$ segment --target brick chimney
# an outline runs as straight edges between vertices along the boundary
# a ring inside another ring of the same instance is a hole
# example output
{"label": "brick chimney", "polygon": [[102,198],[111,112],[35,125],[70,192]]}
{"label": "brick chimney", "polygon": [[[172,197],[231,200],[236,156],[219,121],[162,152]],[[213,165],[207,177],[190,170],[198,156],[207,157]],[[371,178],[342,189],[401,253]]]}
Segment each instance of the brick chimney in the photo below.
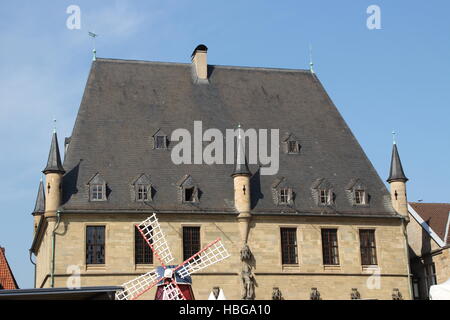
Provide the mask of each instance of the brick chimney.
{"label": "brick chimney", "polygon": [[208,73],[207,56],[207,52],[208,48],[205,45],[201,44],[196,47],[191,56],[194,74],[199,82],[206,81],[208,80]]}

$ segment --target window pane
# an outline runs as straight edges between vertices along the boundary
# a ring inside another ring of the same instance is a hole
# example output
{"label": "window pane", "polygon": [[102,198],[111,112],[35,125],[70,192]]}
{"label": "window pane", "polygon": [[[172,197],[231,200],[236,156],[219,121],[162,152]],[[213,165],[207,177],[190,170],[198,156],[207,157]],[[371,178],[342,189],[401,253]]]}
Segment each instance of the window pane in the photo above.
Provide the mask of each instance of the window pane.
{"label": "window pane", "polygon": [[152,251],[150,247],[136,226],[135,228],[135,264],[153,264],[153,255]]}
{"label": "window pane", "polygon": [[199,251],[200,251],[200,227],[183,227],[183,260],[186,260],[195,254]]}
{"label": "window pane", "polygon": [[165,148],[165,136],[156,136],[156,147],[157,149],[161,149]]}
{"label": "window pane", "polygon": [[296,228],[281,228],[281,240],[282,260],[282,264],[297,264],[297,245],[296,232]]}
{"label": "window pane", "polygon": [[323,264],[328,265],[338,265],[339,263],[338,243],[337,236],[337,229],[322,229],[322,238],[323,260]]}
{"label": "window pane", "polygon": [[105,226],[88,226],[86,230],[86,264],[105,264]]}
{"label": "window pane", "polygon": [[361,259],[362,265],[377,265],[376,249],[375,236],[375,230],[361,230],[359,231],[360,235],[360,243]]}
{"label": "window pane", "polygon": [[184,191],[184,198],[186,202],[193,202],[194,200],[194,189],[193,187],[191,188],[185,188]]}

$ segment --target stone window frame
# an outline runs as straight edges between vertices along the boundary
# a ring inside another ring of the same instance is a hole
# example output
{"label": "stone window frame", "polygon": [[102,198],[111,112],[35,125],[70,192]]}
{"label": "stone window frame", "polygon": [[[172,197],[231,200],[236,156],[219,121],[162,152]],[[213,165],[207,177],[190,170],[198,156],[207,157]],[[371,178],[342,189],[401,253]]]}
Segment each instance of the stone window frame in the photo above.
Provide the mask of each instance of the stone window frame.
{"label": "stone window frame", "polygon": [[[100,173],[97,172],[88,182],[87,184],[88,188],[88,193],[89,201],[92,202],[100,202],[107,201],[107,184],[105,180],[101,177]],[[98,188],[101,187],[101,193],[99,193],[103,196],[101,198],[95,197],[94,198],[94,193],[95,191],[98,196]]]}
{"label": "stone window frame", "polygon": [[[142,203],[149,202],[153,201],[153,186],[150,178],[147,174],[143,173],[142,173],[135,179],[133,181],[131,185],[132,193],[132,200],[136,202],[140,202]],[[144,199],[139,199],[140,190],[140,187],[144,187],[147,197]]]}

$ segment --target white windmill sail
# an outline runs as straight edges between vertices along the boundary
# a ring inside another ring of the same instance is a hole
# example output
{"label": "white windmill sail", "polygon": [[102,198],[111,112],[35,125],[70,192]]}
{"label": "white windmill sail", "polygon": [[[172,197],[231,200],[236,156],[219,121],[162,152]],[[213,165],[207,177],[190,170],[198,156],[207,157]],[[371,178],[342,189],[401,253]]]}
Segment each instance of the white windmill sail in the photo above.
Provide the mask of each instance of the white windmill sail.
{"label": "white windmill sail", "polygon": [[174,260],[173,256],[170,250],[165,236],[159,223],[155,213],[147,219],[137,226],[139,231],[140,231],[147,243],[151,248],[156,257],[158,258],[163,266],[168,264]]}
{"label": "white windmill sail", "polygon": [[163,300],[186,300],[186,299],[179,288],[177,284],[172,281],[172,282],[166,285],[165,286],[163,289]]}
{"label": "white windmill sail", "polygon": [[229,257],[230,255],[225,248],[222,243],[220,238],[211,243],[203,249],[184,262],[176,268],[181,278],[183,278],[193,273],[201,270],[225,259]]}
{"label": "white windmill sail", "polygon": [[154,270],[151,271],[132,280],[127,282],[122,285],[124,289],[116,293],[116,300],[126,300],[135,299],[144,293],[149,290],[155,285],[163,278]]}

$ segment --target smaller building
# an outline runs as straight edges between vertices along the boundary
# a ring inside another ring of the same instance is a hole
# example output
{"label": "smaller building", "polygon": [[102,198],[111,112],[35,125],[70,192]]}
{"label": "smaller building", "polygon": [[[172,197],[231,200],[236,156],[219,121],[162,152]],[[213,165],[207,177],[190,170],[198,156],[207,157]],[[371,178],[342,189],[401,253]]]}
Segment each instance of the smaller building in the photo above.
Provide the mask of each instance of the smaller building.
{"label": "smaller building", "polygon": [[415,299],[428,299],[430,286],[443,283],[450,279],[450,203],[418,203],[410,202],[408,208],[411,222],[408,225],[408,239],[410,251],[410,261],[411,271],[413,275],[413,293]]}
{"label": "smaller building", "polygon": [[0,290],[11,290],[18,289],[18,286],[11,269],[6,258],[5,252],[5,248],[1,247],[0,248]]}

